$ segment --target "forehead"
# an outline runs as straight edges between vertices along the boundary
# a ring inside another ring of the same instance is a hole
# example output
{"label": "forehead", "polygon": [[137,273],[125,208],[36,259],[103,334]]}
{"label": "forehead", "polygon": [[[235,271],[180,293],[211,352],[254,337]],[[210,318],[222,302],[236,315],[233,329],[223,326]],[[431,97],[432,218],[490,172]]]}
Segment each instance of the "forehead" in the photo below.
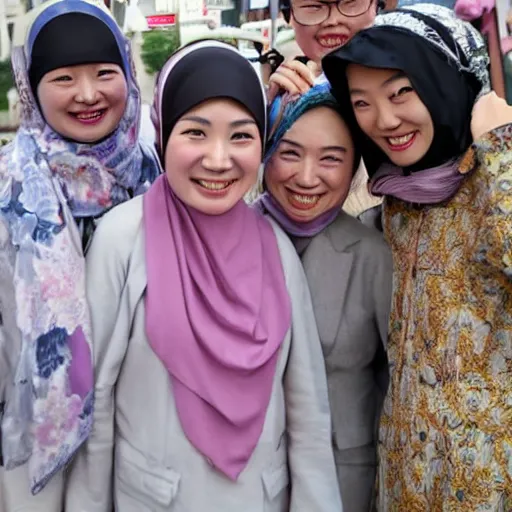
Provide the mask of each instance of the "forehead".
{"label": "forehead", "polygon": [[400,70],[394,69],[373,68],[352,63],[347,66],[346,75],[349,86],[351,90],[357,88],[357,89],[366,90],[384,87],[391,84],[394,80],[394,79],[405,78],[405,75]]}
{"label": "forehead", "polygon": [[224,121],[233,117],[240,118],[248,118],[252,119],[253,116],[250,114],[246,107],[237,101],[230,98],[211,98],[196,105],[183,115],[182,119],[192,115],[196,116],[211,117],[211,122],[220,121]]}
{"label": "forehead", "polygon": [[306,145],[313,145],[322,146],[351,144],[351,137],[350,132],[346,124],[340,115],[330,107],[322,106],[311,109],[303,114],[291,127],[283,137],[300,143]]}

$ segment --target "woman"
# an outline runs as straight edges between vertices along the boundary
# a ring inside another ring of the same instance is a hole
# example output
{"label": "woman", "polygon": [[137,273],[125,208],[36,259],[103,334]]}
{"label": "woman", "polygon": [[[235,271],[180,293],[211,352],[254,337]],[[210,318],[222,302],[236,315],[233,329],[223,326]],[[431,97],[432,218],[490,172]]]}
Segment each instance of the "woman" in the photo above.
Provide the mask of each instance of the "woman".
{"label": "woman", "polygon": [[472,26],[455,18],[452,12],[442,7],[422,5],[379,16],[374,27],[360,33],[353,41],[324,60],[324,69],[340,102],[350,102],[362,135],[372,193],[385,195],[384,230],[393,252],[395,271],[388,354],[391,366],[391,382],[383,413],[380,435],[379,510],[482,511],[505,512],[512,508],[512,479],[510,434],[512,363],[510,348],[512,339],[510,263],[509,245],[511,221],[509,199],[511,113],[503,101],[499,116],[497,110],[473,108],[477,97],[489,91],[488,58],[483,39]]}
{"label": "woman", "polygon": [[108,214],[99,226],[88,255],[88,296],[91,305],[97,378],[95,428],[76,464],[69,480],[67,507],[75,512],[111,512],[112,486],[115,509],[121,512],[162,511],[282,512],[341,511],[330,439],[330,417],[321,351],[306,283],[299,261],[286,235],[243,202],[243,196],[257,179],[266,125],[265,92],[252,66],[229,44],[204,41],[187,46],[172,57],[159,75],[154,110],[159,152],[165,173],[143,198],[136,198]]}
{"label": "woman", "polygon": [[385,354],[393,270],[390,252],[379,232],[364,226],[341,209],[350,189],[354,174],[360,162],[360,156],[336,102],[330,93],[328,84],[317,84],[303,95],[278,97],[272,105],[270,125],[274,127],[266,149],[264,181],[267,190],[258,203],[290,236],[301,258],[308,281],[325,360],[333,429],[333,447],[344,509],[353,512],[368,512],[372,501],[376,469],[376,426],[387,384],[387,364]]}
{"label": "woman", "polygon": [[[98,218],[108,209],[145,190],[158,174],[158,161],[137,143],[140,106],[140,97],[126,40],[106,9],[80,0],[67,0],[46,4],[27,31],[25,46],[13,48],[12,62],[22,110],[21,125],[12,144],[2,149],[0,161],[0,302],[1,306],[0,351],[5,367],[1,373],[0,400],[5,407],[1,425],[4,479],[0,494],[8,510],[61,510],[61,471],[91,431],[93,405],[93,376],[90,349],[90,324],[85,292],[85,263],[83,254]],[[54,480],[40,493],[54,475]]]}

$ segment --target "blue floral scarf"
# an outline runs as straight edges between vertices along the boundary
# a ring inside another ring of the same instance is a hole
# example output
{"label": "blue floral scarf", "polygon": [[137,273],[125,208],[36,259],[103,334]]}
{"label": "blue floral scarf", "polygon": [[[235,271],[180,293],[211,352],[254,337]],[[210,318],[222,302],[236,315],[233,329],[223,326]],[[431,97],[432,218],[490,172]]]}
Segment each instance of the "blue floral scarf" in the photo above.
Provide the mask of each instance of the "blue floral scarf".
{"label": "blue floral scarf", "polygon": [[[11,274],[14,287],[16,325],[21,339],[21,353],[11,354],[17,365],[5,386],[7,399],[1,425],[3,454],[6,470],[28,462],[31,490],[35,494],[43,488],[53,475],[62,469],[89,435],[92,425],[93,401],[93,374],[90,320],[85,288],[85,260],[76,224],[82,219],[94,217],[146,190],[159,174],[157,156],[139,143],[140,92],[137,86],[128,42],[106,9],[83,0],[65,0],[50,5],[39,14],[30,28],[24,48],[13,48],[12,63],[21,104],[21,125],[12,143],[2,149],[0,156],[0,230],[9,234],[13,258],[0,258],[0,275]],[[31,46],[43,25],[55,17],[71,11],[91,14],[106,23],[118,41],[128,84],[128,100],[124,115],[116,131],[96,145],[81,144],[65,140],[47,125],[32,94],[28,78]],[[0,342],[11,338],[0,335]],[[20,349],[6,346],[7,351]]]}

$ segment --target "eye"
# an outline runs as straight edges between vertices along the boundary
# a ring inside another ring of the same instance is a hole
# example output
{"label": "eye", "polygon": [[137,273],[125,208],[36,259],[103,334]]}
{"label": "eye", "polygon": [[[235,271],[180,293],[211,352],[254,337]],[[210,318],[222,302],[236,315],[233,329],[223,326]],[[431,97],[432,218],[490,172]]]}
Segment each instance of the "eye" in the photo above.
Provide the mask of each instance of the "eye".
{"label": "eye", "polygon": [[98,77],[106,77],[111,76],[118,73],[117,72],[117,71],[113,69],[102,69],[98,71]]}
{"label": "eye", "polygon": [[358,109],[363,108],[369,106],[369,104],[363,100],[357,100],[352,103],[354,109]]}
{"label": "eye", "polygon": [[403,86],[405,87],[401,87],[397,92],[392,95],[392,98],[399,98],[404,96],[408,93],[412,92],[415,90],[410,86]]}
{"label": "eye", "polygon": [[51,80],[53,82],[67,82],[72,80],[72,77],[68,75],[62,75],[56,77]]}
{"label": "eye", "polygon": [[254,136],[251,134],[247,132],[237,132],[232,135],[232,139],[237,141],[246,140],[254,140]]}
{"label": "eye", "polygon": [[308,4],[300,6],[300,9],[309,12],[315,12],[323,8],[323,5],[321,4]]}
{"label": "eye", "polygon": [[343,161],[343,160],[333,155],[328,155],[324,157],[323,156],[322,161],[326,161],[330,163],[342,163]]}
{"label": "eye", "polygon": [[205,136],[205,134],[203,130],[197,129],[187,129],[182,132],[182,135],[187,135],[193,138],[200,138],[204,136]]}
{"label": "eye", "polygon": [[293,159],[300,158],[300,156],[298,152],[294,150],[290,149],[286,150],[282,150],[280,153],[280,156],[284,157],[286,159]]}

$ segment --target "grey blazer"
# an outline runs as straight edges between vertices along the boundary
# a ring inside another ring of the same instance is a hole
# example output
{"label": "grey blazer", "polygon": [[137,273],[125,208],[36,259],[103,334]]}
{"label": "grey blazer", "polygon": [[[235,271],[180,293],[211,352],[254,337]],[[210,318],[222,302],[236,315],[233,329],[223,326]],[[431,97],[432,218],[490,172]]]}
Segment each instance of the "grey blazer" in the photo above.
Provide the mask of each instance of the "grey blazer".
{"label": "grey blazer", "polygon": [[305,276],[295,250],[287,236],[274,224],[275,231],[292,306],[292,321],[281,348],[271,397],[262,434],[249,463],[235,483],[222,476],[189,442],[180,426],[168,373],[148,343],[145,327],[145,302],[146,278],[142,196],[114,208],[102,218],[87,255],[87,287],[91,313],[96,374],[95,420],[93,432],[76,458],[69,474],[66,491],[66,512],[112,512],[112,499],[117,512],[342,512],[331,442],[329,406],[324,364]]}
{"label": "grey blazer", "polygon": [[[300,251],[312,298],[314,310],[326,364],[333,430],[335,456],[338,460],[341,451],[362,447],[374,443],[376,438],[376,428],[382,402],[387,388],[388,376],[387,358],[385,352],[391,299],[393,270],[391,253],[381,233],[366,226],[342,211],[335,221],[310,241],[306,248]],[[375,450],[364,451],[375,461]],[[357,462],[371,464],[372,460],[362,460]]]}

